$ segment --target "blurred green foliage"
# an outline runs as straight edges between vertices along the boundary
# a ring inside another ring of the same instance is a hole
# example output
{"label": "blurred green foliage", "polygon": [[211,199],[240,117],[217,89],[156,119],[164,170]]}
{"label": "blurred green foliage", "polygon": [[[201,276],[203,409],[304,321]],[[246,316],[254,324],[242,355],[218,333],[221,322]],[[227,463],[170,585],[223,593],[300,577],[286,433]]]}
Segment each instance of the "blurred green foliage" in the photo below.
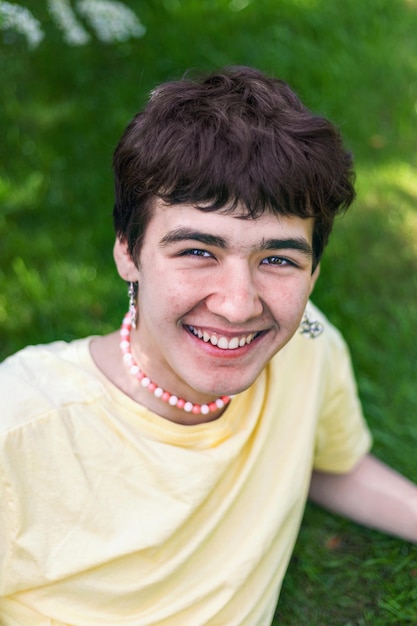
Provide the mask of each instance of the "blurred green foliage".
{"label": "blurred green foliage", "polygon": [[[112,152],[125,126],[157,83],[181,76],[189,68],[208,70],[227,64],[249,64],[288,81],[309,107],[337,122],[357,163],[358,200],[347,216],[339,220],[325,256],[314,299],[343,332],[350,344],[364,408],[375,437],[375,452],[417,481],[415,450],[417,439],[417,340],[417,178],[416,174],[417,60],[417,0],[346,0],[342,3],[322,0],[135,0],[124,2],[135,11],[147,30],[145,37],[110,46],[95,40],[83,47],[68,47],[48,15],[45,2],[31,0],[24,3],[41,22],[46,35],[39,47],[30,51],[22,37],[0,32],[0,91],[0,356],[4,357],[24,345],[106,332],[117,327],[126,307],[125,285],[117,278],[112,259]],[[274,623],[284,625],[383,625],[417,623],[416,549],[343,521],[309,506]]]}

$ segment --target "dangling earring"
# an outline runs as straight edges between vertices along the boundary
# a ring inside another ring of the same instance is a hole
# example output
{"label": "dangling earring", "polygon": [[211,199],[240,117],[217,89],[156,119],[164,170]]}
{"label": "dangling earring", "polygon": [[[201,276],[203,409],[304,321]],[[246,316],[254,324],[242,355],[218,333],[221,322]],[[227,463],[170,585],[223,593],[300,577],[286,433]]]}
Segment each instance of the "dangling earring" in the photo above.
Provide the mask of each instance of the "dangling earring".
{"label": "dangling earring", "polygon": [[129,313],[131,325],[133,329],[136,329],[137,312],[136,305],[136,301],[137,283],[129,282],[128,288],[129,306]]}
{"label": "dangling earring", "polygon": [[299,329],[301,334],[313,339],[319,336],[323,332],[324,328],[322,323],[316,320],[312,320],[307,312],[305,310]]}

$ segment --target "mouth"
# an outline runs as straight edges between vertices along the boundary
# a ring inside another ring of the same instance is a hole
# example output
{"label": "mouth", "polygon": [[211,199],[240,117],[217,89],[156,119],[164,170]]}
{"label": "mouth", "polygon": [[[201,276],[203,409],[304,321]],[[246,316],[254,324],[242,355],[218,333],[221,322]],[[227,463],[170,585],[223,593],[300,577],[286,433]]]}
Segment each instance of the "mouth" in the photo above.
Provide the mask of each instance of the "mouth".
{"label": "mouth", "polygon": [[263,331],[238,335],[228,338],[222,335],[208,332],[189,325],[186,328],[195,336],[206,343],[210,343],[220,349],[225,350],[236,350],[252,343],[253,340],[262,334]]}

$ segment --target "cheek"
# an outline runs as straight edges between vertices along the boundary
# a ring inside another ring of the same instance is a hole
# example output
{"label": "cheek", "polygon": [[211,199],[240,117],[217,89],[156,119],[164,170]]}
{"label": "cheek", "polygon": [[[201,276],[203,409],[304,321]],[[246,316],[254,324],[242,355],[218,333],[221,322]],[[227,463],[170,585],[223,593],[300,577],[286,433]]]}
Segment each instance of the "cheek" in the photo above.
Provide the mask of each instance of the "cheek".
{"label": "cheek", "polygon": [[146,301],[151,304],[148,308],[153,318],[162,321],[175,321],[195,307],[199,301],[199,291],[197,286],[191,286],[187,283],[175,281],[171,282],[167,281],[162,281],[158,284],[154,285],[151,291],[147,290],[143,293],[146,297]]}
{"label": "cheek", "polygon": [[266,295],[267,300],[273,299],[274,303],[286,309],[293,310],[304,306],[309,297],[310,291],[310,285],[309,281],[303,280],[295,280],[284,280],[278,281],[274,284],[268,284],[264,292]]}
{"label": "cheek", "polygon": [[296,327],[300,320],[304,312],[310,293],[310,284],[305,281],[299,283],[293,283],[285,285],[281,284],[279,288],[271,289],[270,290],[266,300],[275,317],[280,318],[282,324],[286,320],[289,327]]}
{"label": "cheek", "polygon": [[180,302],[203,299],[210,291],[209,284],[213,283],[213,277],[201,274],[197,274],[192,271],[184,271],[182,272],[175,272],[171,277],[164,276],[164,282],[166,289],[166,295],[171,299]]}

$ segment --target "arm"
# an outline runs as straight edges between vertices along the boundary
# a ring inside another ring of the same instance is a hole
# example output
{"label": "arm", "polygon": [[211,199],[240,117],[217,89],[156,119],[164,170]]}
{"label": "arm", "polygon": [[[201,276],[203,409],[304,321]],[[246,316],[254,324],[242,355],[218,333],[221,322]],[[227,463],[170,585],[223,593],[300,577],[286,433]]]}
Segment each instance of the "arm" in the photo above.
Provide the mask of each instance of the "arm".
{"label": "arm", "polygon": [[334,512],[347,517],[361,524],[413,542],[417,544],[417,486],[407,479],[371,455],[366,455],[350,473],[340,475],[321,472],[313,472],[309,496],[312,501]]}

